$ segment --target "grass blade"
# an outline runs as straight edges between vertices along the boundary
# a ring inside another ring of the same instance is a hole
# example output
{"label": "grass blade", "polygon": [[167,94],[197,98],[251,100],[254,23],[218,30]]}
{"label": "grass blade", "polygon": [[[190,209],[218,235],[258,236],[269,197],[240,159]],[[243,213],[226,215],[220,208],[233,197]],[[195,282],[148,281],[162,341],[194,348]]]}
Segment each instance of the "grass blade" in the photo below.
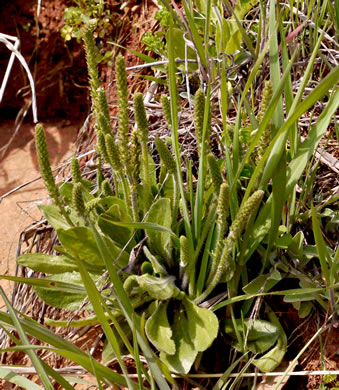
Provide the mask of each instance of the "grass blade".
{"label": "grass blade", "polygon": [[107,215],[102,215],[101,218],[105,221],[114,225],[130,228],[137,229],[149,230],[162,232],[170,234],[172,237],[177,243],[179,246],[179,239],[175,233],[169,229],[161,225],[155,223],[149,222],[120,222],[115,220]]}
{"label": "grass blade", "polygon": [[178,138],[178,133],[177,92],[175,70],[174,46],[173,37],[173,12],[171,9],[171,13],[170,24],[168,34],[168,48],[169,70],[169,86],[171,101],[171,118],[172,142],[175,155],[176,162],[177,168],[177,176],[178,185],[182,202],[184,218],[185,231],[188,241],[192,247],[191,251],[193,254],[193,238],[189,215],[186,202],[182,174],[180,154]]}
{"label": "grass blade", "polygon": [[[108,341],[112,347],[124,375],[127,384],[129,388],[133,389],[133,384],[129,378],[127,369],[122,359],[119,346],[116,338],[104,311],[105,303],[98,290],[94,282],[88,273],[85,267],[77,257],[79,271],[94,311],[106,336]],[[90,360],[93,365],[92,358]]]}
{"label": "grass blade", "polygon": [[[114,260],[111,255],[110,250],[92,223],[90,221],[90,227],[94,234],[97,245],[98,248],[103,261],[106,266],[109,275],[114,287],[114,294],[123,312],[128,323],[132,330],[136,324],[133,320],[133,316],[135,316],[135,312],[127,295],[119,276],[114,268],[113,264]],[[163,377],[161,370],[158,365],[149,346],[148,346],[143,338],[138,324],[136,331],[139,344],[141,348],[158,385],[161,390],[171,390]]]}
{"label": "grass blade", "polygon": [[57,290],[64,292],[82,294],[86,294],[86,290],[82,286],[74,284],[63,282],[43,279],[29,278],[16,277],[4,275],[0,275],[0,279],[3,279],[17,282],[22,283],[33,286],[42,287]]}
{"label": "grass blade", "polygon": [[[310,94],[304,99],[303,103],[296,106],[295,109],[291,109],[290,113],[274,138],[271,142],[259,163],[257,168],[253,174],[247,188],[245,195],[245,200],[249,196],[261,170],[265,167],[264,173],[260,183],[260,188],[264,188],[269,179],[271,178],[279,160],[279,156],[280,144],[285,142],[288,134],[287,132],[294,123],[303,114],[327,93],[332,88],[335,86],[339,77],[339,67],[328,74]],[[335,103],[338,107],[339,101],[339,97],[336,93]],[[270,159],[270,164],[266,164],[266,162],[272,151],[272,159]],[[251,151],[251,146],[248,150]]]}
{"label": "grass blade", "polygon": [[[339,90],[336,90],[330,98],[328,103],[315,124],[310,131],[306,139],[299,147],[295,157],[292,160],[287,169],[287,178],[286,193],[288,194],[294,187],[297,183],[310,158],[316,149],[322,137],[325,133],[332,117],[336,111],[339,105]],[[326,77],[330,77],[328,81],[332,80],[334,83],[331,85],[334,86],[336,81],[339,79],[339,67]],[[289,120],[288,120],[281,129],[280,132],[284,131]]]}
{"label": "grass blade", "polygon": [[233,16],[235,19],[237,26],[246,45],[249,50],[254,58],[256,58],[256,53],[248,34],[247,34],[235,12],[234,11],[234,7],[232,7],[229,1],[230,0],[224,0],[225,3],[228,10]]}
{"label": "grass blade", "polygon": [[311,205],[312,215],[312,222],[313,232],[315,240],[317,251],[321,267],[322,272],[325,278],[327,286],[331,283],[330,276],[330,272],[329,267],[332,267],[331,261],[331,257],[328,251],[327,247],[323,238],[317,213],[312,201]]}
{"label": "grass blade", "polygon": [[[33,364],[36,369],[40,379],[45,389],[49,390],[53,390],[54,388],[48,376],[40,359],[33,350],[27,348],[26,352],[29,356]],[[30,344],[28,339],[15,312],[7,298],[7,297],[2,288],[0,286],[0,294],[6,305],[10,316],[11,316],[13,323],[16,329],[23,344],[29,346]]]}
{"label": "grass blade", "polygon": [[[263,271],[267,263],[269,255],[276,239],[281,221],[282,212],[284,205],[286,182],[286,157],[285,144],[281,144],[279,152],[280,157],[272,181],[272,210],[271,214],[272,218],[265,258],[262,269]],[[279,86],[281,78],[280,71],[279,55],[277,34],[277,30],[274,29],[276,23],[275,16],[276,11],[275,0],[271,0],[270,4],[269,25],[271,33],[273,37],[270,47],[270,73],[273,86],[273,92],[278,94],[277,99],[277,104],[272,116],[272,132],[274,136],[282,124],[284,119],[282,95],[279,95]],[[292,68],[288,65],[285,71],[287,82],[289,78],[289,70]],[[269,160],[267,164],[271,164]]]}
{"label": "grass blade", "polygon": [[202,220],[202,215],[204,195],[205,184],[206,170],[206,136],[208,131],[207,127],[209,124],[210,97],[211,87],[211,83],[208,84],[207,95],[205,101],[204,122],[202,138],[201,153],[199,164],[198,183],[197,187],[195,204],[194,213],[194,221],[193,225],[194,237],[196,243],[199,239]]}
{"label": "grass blade", "polygon": [[18,374],[17,374],[9,369],[4,367],[0,367],[0,378],[2,378],[5,382],[9,382],[28,390],[41,390],[44,388],[39,386],[35,383],[28,379]]}
{"label": "grass blade", "polygon": [[288,295],[296,297],[303,297],[307,294],[313,295],[313,294],[322,292],[333,289],[334,290],[339,289],[339,283],[326,287],[316,288],[309,288],[284,290],[264,293],[250,294],[239,295],[225,300],[215,306],[210,310],[216,311],[226,306],[239,302],[249,300],[254,298],[273,295],[282,296]]}
{"label": "grass blade", "polygon": [[[185,11],[185,15],[187,19],[189,26],[190,31],[189,32],[194,45],[197,51],[201,62],[207,74],[208,72],[208,60],[202,39],[201,38],[196,27],[196,25],[188,7],[186,3],[186,0],[183,0],[183,4]],[[205,42],[205,43],[207,47],[207,42]]]}
{"label": "grass blade", "polygon": [[[92,365],[87,355],[76,346],[64,339],[56,335],[51,331],[33,320],[20,320],[21,326],[26,333],[54,347],[41,347],[39,348],[51,349],[63,356],[68,353],[71,360],[81,365],[86,369],[93,374]],[[124,377],[101,364],[95,361],[94,364],[96,369],[100,376],[107,379],[113,383],[123,385],[121,386],[126,386],[126,381]],[[0,311],[0,322],[4,328],[16,330],[16,328],[9,314]],[[35,346],[30,346],[28,347],[32,348]]]}

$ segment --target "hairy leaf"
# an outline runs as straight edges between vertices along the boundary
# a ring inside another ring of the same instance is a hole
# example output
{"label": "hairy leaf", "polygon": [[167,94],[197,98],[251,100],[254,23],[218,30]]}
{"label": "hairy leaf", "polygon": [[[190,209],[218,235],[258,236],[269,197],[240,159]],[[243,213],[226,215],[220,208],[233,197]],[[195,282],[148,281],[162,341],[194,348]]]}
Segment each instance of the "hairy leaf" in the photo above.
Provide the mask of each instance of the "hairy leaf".
{"label": "hairy leaf", "polygon": [[[239,318],[236,322],[238,332],[243,335],[245,339],[247,334],[247,339],[246,350],[249,350],[254,353],[263,353],[275,345],[278,339],[279,333],[279,328],[271,323],[267,321],[259,320],[255,320],[252,322],[249,320],[244,320],[244,322]],[[225,320],[225,331],[227,336],[231,337],[232,341],[232,345],[238,350],[241,351],[241,346],[238,344],[235,330],[233,326],[232,320]]]}
{"label": "hairy leaf", "polygon": [[[66,292],[55,289],[34,286],[33,288],[39,297],[47,304],[51,306],[68,310],[77,310],[84,301],[86,297],[86,294]],[[59,274],[44,278],[46,279],[65,282],[77,285],[82,286],[82,280],[78,272],[67,272],[65,273]]]}
{"label": "hairy leaf", "polygon": [[[64,248],[73,256],[86,261],[91,264],[98,266],[104,266],[93,232],[88,227],[76,227],[65,230],[63,229],[56,230],[60,241]],[[107,246],[109,247],[111,255],[115,260],[120,254],[121,250],[107,237],[103,236]],[[128,262],[128,253],[123,253],[120,257],[118,264],[120,266],[125,266]]]}
{"label": "hairy leaf", "polygon": [[[170,230],[172,220],[170,200],[165,198],[161,198],[155,202],[152,206],[150,210],[146,221],[152,223],[162,226]],[[147,229],[146,231],[149,238],[149,244],[151,251],[156,253],[160,255],[168,256],[168,249],[171,240],[171,236],[168,232],[163,232]]]}
{"label": "hairy leaf", "polygon": [[172,298],[174,298],[179,295],[180,291],[175,285],[175,276],[168,276],[160,278],[146,274],[141,276],[136,275],[132,275],[127,278],[124,284],[124,287],[127,292],[132,292],[135,287],[142,292],[147,292],[152,298],[162,300],[166,300]]}
{"label": "hairy leaf", "polygon": [[199,352],[206,350],[213,342],[218,332],[218,320],[214,313],[206,309],[198,307],[186,298],[183,301],[185,307],[176,312],[175,315],[172,327],[173,335],[173,339],[175,342],[176,350],[174,355],[170,355],[163,352],[160,353],[161,360],[172,370],[179,373],[187,374],[191,368]]}
{"label": "hairy leaf", "polygon": [[102,231],[114,241],[120,245],[124,246],[130,238],[133,231],[127,227],[115,225],[109,221],[126,222],[131,222],[131,218],[128,214],[125,202],[118,198],[112,196],[104,198],[101,202],[101,204],[109,207],[108,211],[101,215],[98,220],[98,224]]}
{"label": "hairy leaf", "polygon": [[167,311],[168,301],[164,302],[160,302],[157,308],[150,318],[147,320],[145,329],[147,336],[154,346],[160,351],[164,352],[169,355],[173,355],[176,349],[175,344],[172,338],[172,330],[171,330],[167,315]]}
{"label": "hairy leaf", "polygon": [[22,266],[30,268],[37,272],[40,272],[48,274],[55,274],[74,271],[77,270],[77,266],[72,260],[65,256],[58,256],[48,255],[40,253],[29,253],[22,255],[17,258],[17,263]]}
{"label": "hairy leaf", "polygon": [[212,343],[216,337],[218,333],[219,325],[218,320],[215,314],[211,311],[207,309],[199,307],[186,298],[183,300],[186,312],[186,316],[188,320],[188,329],[194,345],[198,351],[203,351],[207,349]]}
{"label": "hairy leaf", "polygon": [[[40,204],[39,209],[50,224],[55,230],[60,229],[66,229],[70,228],[70,226],[67,222],[65,218],[59,211],[58,207],[55,205],[41,205]],[[82,219],[71,209],[70,208],[71,211],[69,216],[70,218],[75,224],[80,225],[84,225],[84,223]]]}

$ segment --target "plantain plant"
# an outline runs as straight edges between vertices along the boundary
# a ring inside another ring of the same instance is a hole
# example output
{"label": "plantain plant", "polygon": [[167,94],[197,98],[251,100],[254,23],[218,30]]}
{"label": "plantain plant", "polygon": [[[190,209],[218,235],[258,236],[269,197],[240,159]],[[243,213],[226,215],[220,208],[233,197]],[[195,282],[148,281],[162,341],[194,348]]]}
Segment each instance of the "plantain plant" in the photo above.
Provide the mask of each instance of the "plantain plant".
{"label": "plantain plant", "polygon": [[[56,231],[61,245],[55,248],[60,256],[24,255],[18,258],[18,263],[42,271],[48,270],[47,280],[64,281],[87,285],[83,272],[100,288],[105,283],[99,279],[108,267],[100,250],[100,243],[106,248],[112,274],[119,278],[123,294],[128,298],[130,309],[146,316],[145,331],[148,339],[160,353],[160,359],[173,371],[185,374],[189,372],[199,352],[206,350],[218,335],[219,323],[217,316],[210,310],[198,305],[210,296],[221,282],[229,282],[233,278],[236,266],[234,262],[234,249],[251,215],[255,213],[264,196],[264,191],[257,190],[239,210],[229,228],[227,219],[229,214],[229,187],[214,156],[208,152],[210,132],[209,106],[201,89],[196,93],[195,121],[201,159],[208,162],[206,169],[206,189],[202,195],[199,226],[192,235],[188,211],[189,206],[192,214],[196,211],[192,205],[187,205],[185,200],[190,194],[183,189],[180,164],[162,140],[157,137],[155,144],[162,163],[159,174],[148,148],[148,123],[141,93],[134,96],[134,110],[136,126],[131,130],[128,119],[127,81],[123,57],[119,56],[116,62],[117,85],[119,96],[119,117],[117,135],[113,135],[104,91],[98,87],[96,66],[91,35],[92,25],[83,32],[89,68],[93,113],[97,120],[96,126],[99,156],[112,168],[113,187],[107,181],[100,183],[97,193],[93,195],[90,184],[82,179],[77,159],[72,160],[73,183],[66,183],[60,188],[56,185],[50,168],[43,128],[39,124],[36,129],[36,143],[42,176],[55,204],[39,208]],[[58,294],[43,287],[35,287],[36,292],[46,303],[69,309],[75,309],[86,298],[86,293],[70,293],[58,302]],[[110,297],[104,302],[112,316],[121,321],[125,315],[116,283],[111,279],[114,299]],[[89,306],[96,314],[90,321],[100,320],[88,290]],[[53,261],[54,268],[48,266]]]}

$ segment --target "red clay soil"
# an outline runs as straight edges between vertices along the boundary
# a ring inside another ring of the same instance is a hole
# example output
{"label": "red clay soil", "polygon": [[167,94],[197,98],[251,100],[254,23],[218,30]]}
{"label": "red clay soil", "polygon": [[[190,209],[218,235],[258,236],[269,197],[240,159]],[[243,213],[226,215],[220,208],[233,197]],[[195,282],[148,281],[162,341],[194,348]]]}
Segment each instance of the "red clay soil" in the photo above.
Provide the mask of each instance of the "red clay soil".
{"label": "red clay soil", "polygon": [[[40,221],[41,215],[37,207],[40,203],[47,203],[48,195],[41,180],[36,181],[9,195],[2,199],[1,197],[17,187],[39,177],[40,175],[35,151],[34,136],[34,125],[26,122],[20,129],[14,140],[1,160],[0,171],[0,213],[1,217],[0,232],[0,274],[15,275],[16,263],[16,250],[20,234],[27,226],[36,221]],[[56,167],[73,153],[78,130],[81,124],[77,122],[54,121],[47,121],[44,125],[46,132],[52,167]],[[0,147],[6,145],[14,130],[14,121],[8,121],[0,123]],[[0,285],[9,293],[9,282],[0,279]],[[0,310],[5,309],[0,302]]]}
{"label": "red clay soil", "polygon": [[[1,0],[0,5],[0,32],[18,37],[21,43],[20,51],[26,60],[33,75],[36,87],[39,120],[45,120],[49,147],[51,151],[52,165],[55,166],[71,153],[77,132],[90,107],[88,95],[88,79],[84,49],[75,39],[65,43],[59,32],[64,24],[63,15],[64,9],[75,4],[70,0],[42,0],[39,18],[37,23],[37,0]],[[0,108],[0,197],[20,185],[39,176],[34,147],[34,126],[31,122],[32,116],[29,109],[26,121],[5,154],[1,153],[1,149],[6,145],[14,131],[14,119],[21,108],[31,102],[31,93],[27,76],[18,61],[15,60]],[[41,218],[35,204],[46,200],[47,195],[40,180],[0,200],[0,210],[3,222],[0,226],[0,273],[9,272],[12,276],[15,271],[15,250],[20,232],[31,223]],[[104,40],[114,40],[123,45],[141,52],[141,39],[143,34],[153,28],[156,22],[154,16],[157,8],[153,3],[130,1],[123,11],[120,4],[114,0],[108,0],[106,4],[112,16],[111,24],[108,28]],[[0,43],[0,83],[6,70],[10,54],[4,44]],[[114,74],[106,62],[101,64],[100,75],[103,85],[108,86],[113,80]],[[131,66],[141,62],[136,56],[126,50],[125,54],[127,66]],[[130,88],[136,91],[142,86],[136,76],[129,78]],[[114,85],[107,89],[109,102],[113,102],[116,98]],[[105,49],[113,49],[116,56],[117,50],[111,44]],[[49,118],[56,118],[52,123]]]}
{"label": "red clay soil", "polygon": [[[75,119],[84,118],[90,107],[88,96],[88,78],[84,51],[81,45],[74,38],[66,43],[61,36],[60,31],[64,24],[64,8],[76,5],[72,0],[42,0],[38,23],[36,22],[37,0],[0,0],[0,32],[18,37],[21,43],[20,50],[27,62],[35,80],[39,118],[58,118]],[[97,39],[97,43],[103,47],[102,55],[107,50],[112,51],[113,59],[119,49],[106,41],[114,41],[124,46],[138,51],[142,51],[141,39],[145,32],[153,29],[157,22],[154,17],[157,8],[152,2],[131,0],[123,10],[120,9],[122,3],[112,0],[108,0],[104,3],[109,10],[112,17],[109,25],[105,30],[105,37]],[[12,69],[10,79],[2,102],[0,106],[0,119],[13,118],[26,102],[30,102],[31,94],[27,77],[17,59]],[[10,54],[4,44],[0,43],[0,83],[6,70]],[[101,69],[101,79],[104,86],[112,81],[111,67],[105,63],[100,65]],[[141,62],[132,52],[125,52],[126,65],[131,66]],[[133,78],[135,82],[139,82],[138,78]]]}
{"label": "red clay soil", "polygon": [[[37,98],[39,117],[44,118],[58,117],[70,119],[84,117],[88,109],[87,74],[84,54],[80,45],[74,39],[66,44],[60,34],[60,30],[63,25],[63,9],[72,2],[64,0],[42,0],[41,5],[41,10],[38,23],[36,24],[37,0],[1,0],[0,5],[0,32],[18,37],[21,43],[20,51],[25,58],[33,75],[36,85]],[[15,116],[25,103],[30,102],[31,96],[27,76],[17,59],[14,64],[8,86],[5,91],[5,95],[0,107],[0,118]],[[9,59],[10,53],[4,45],[0,43],[0,81],[2,80]]]}

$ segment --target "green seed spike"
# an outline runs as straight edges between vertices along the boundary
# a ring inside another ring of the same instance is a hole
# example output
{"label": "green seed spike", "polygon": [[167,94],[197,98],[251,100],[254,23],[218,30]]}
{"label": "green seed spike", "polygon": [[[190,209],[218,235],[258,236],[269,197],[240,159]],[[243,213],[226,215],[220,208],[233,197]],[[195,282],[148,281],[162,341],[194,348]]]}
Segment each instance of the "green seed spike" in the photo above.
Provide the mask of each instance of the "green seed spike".
{"label": "green seed spike", "polygon": [[264,89],[263,89],[261,101],[260,110],[257,116],[258,123],[260,124],[262,120],[267,109],[273,94],[273,90],[272,83],[269,79],[265,83]]}
{"label": "green seed spike", "polygon": [[88,69],[89,76],[90,80],[91,93],[92,97],[92,109],[96,115],[95,104],[97,95],[97,91],[100,85],[100,82],[98,76],[98,72],[97,68],[99,55],[98,50],[96,46],[94,38],[93,33],[96,27],[96,22],[90,22],[83,27],[82,33],[82,37],[84,42],[86,54],[86,58]]}
{"label": "green seed spike", "polygon": [[118,118],[118,129],[119,147],[121,159],[124,165],[128,166],[129,159],[128,146],[128,135],[129,131],[128,120],[129,113],[128,108],[128,98],[127,79],[124,56],[119,55],[116,60],[116,73],[118,96],[118,105],[119,109]]}
{"label": "green seed spike", "polygon": [[165,117],[170,127],[171,125],[171,111],[169,99],[165,95],[161,95],[161,103],[164,113]]}
{"label": "green seed spike", "polygon": [[106,163],[110,163],[110,159],[108,155],[106,147],[105,136],[103,132],[99,130],[97,132],[97,145],[100,153],[104,159]]}
{"label": "green seed spike", "polygon": [[188,242],[186,236],[180,236],[180,267],[186,267],[190,260],[190,254]]}
{"label": "green seed spike", "polygon": [[103,134],[112,134],[112,128],[110,123],[104,115],[103,113],[99,112],[97,116],[97,128],[98,130],[103,132]]}
{"label": "green seed spike", "polygon": [[224,242],[224,245],[221,254],[220,259],[215,256],[213,273],[211,273],[207,283],[208,287],[206,289],[193,303],[197,304],[201,302],[212,292],[219,282],[223,274],[225,274],[227,283],[233,278],[235,266],[232,256],[231,256],[233,247],[236,241],[240,236],[241,233],[253,212],[254,212],[264,196],[264,191],[259,190],[254,193],[251,196],[240,209],[232,225],[227,238]]}
{"label": "green seed spike", "polygon": [[179,207],[180,215],[183,216],[184,216],[184,213],[183,202],[182,198],[180,198],[179,203]]}
{"label": "green seed spike", "polygon": [[174,158],[166,146],[163,142],[159,137],[155,137],[155,144],[159,154],[162,161],[166,167],[168,169],[169,173],[174,174],[176,173],[176,164]]}
{"label": "green seed spike", "polygon": [[89,213],[94,210],[99,206],[99,208],[103,208],[101,207],[103,206],[99,205],[101,200],[100,198],[95,198],[86,203],[85,208],[85,212],[88,213]]}
{"label": "green seed spike", "polygon": [[136,129],[132,131],[131,136],[131,143],[130,148],[131,154],[130,152],[131,157],[130,162],[131,160],[131,165],[133,168],[133,180],[137,183],[140,179],[141,165],[141,156],[142,152],[140,143],[137,135],[137,131]]}
{"label": "green seed spike", "polygon": [[237,214],[236,218],[232,224],[228,237],[233,241],[235,241],[239,238],[242,231],[245,227],[251,215],[263,198],[265,191],[259,190],[254,192],[240,209]]}
{"label": "green seed spike", "polygon": [[[273,91],[272,83],[269,79],[265,84],[262,95],[260,111],[257,116],[258,123],[260,124],[265,114],[272,97]],[[257,148],[257,153],[255,157],[256,163],[258,164],[266,150],[266,149],[270,142],[272,137],[271,131],[268,126],[263,134],[258,143]]]}
{"label": "green seed spike", "polygon": [[199,153],[200,154],[201,153],[202,141],[203,132],[204,118],[205,100],[205,96],[202,90],[200,89],[199,88],[195,95],[194,119],[196,138],[197,136],[197,145]]}
{"label": "green seed spike", "polygon": [[107,101],[106,94],[104,88],[100,87],[97,91],[97,111],[101,113],[104,117],[106,121],[106,122],[110,124],[110,116],[109,109]]}
{"label": "green seed spike", "polygon": [[[190,253],[189,245],[186,236],[180,236],[180,279],[182,279],[183,278],[185,270],[188,265],[191,258]],[[182,280],[183,286],[187,284],[187,277],[186,277]]]}
{"label": "green seed spike", "polygon": [[74,225],[60,199],[59,191],[54,179],[49,160],[49,156],[48,152],[46,139],[44,130],[42,125],[38,124],[35,129],[35,139],[38,161],[42,178],[47,189],[50,197],[53,198],[60,212],[70,226],[74,226]]}
{"label": "green seed spike", "polygon": [[112,135],[108,134],[106,134],[105,139],[105,148],[107,153],[108,159],[108,161],[112,167],[114,171],[118,173],[122,172],[122,167],[121,162],[119,156],[119,150]]}
{"label": "green seed spike", "polygon": [[214,193],[218,196],[220,188],[221,185],[223,181],[218,163],[214,155],[210,153],[207,157],[208,165],[211,177]]}
{"label": "green seed spike", "polygon": [[81,181],[81,174],[79,162],[77,158],[73,157],[72,160],[71,167],[72,173],[72,177],[73,183],[77,183]]}
{"label": "green seed spike", "polygon": [[[105,197],[109,196],[113,196],[114,195],[112,187],[110,183],[106,180],[105,179],[102,183],[102,191]],[[86,203],[86,207],[87,209],[87,205]]]}
{"label": "green seed spike", "polygon": [[208,285],[213,278],[219,262],[221,252],[224,246],[224,239],[227,228],[227,220],[229,213],[229,185],[226,183],[222,183],[220,187],[219,193],[216,214],[217,212],[216,237],[216,242],[215,251],[212,255],[212,261],[209,276],[207,282]]}
{"label": "green seed spike", "polygon": [[257,164],[258,164],[264,154],[272,139],[272,134],[270,129],[268,128],[266,128],[266,129],[261,137],[257,146],[257,153],[255,157],[255,160]]}
{"label": "green seed spike", "polygon": [[75,183],[73,187],[72,196],[72,205],[78,215],[83,216],[85,216],[86,210],[82,194],[82,187],[81,183]]}
{"label": "green seed spike", "polygon": [[149,134],[149,131],[148,122],[144,105],[143,99],[143,95],[140,93],[136,93],[134,96],[134,105],[135,117],[138,129],[138,133],[139,139],[141,144],[146,143],[147,143]]}
{"label": "green seed spike", "polygon": [[47,189],[50,197],[54,199],[59,204],[59,191],[56,185],[54,177],[51,169],[46,139],[45,133],[42,124],[37,124],[35,130],[35,139],[38,161],[42,178]]}
{"label": "green seed spike", "polygon": [[220,224],[225,224],[229,214],[229,185],[226,183],[222,183],[220,187],[220,188],[217,207],[217,215],[218,217],[217,222]]}

